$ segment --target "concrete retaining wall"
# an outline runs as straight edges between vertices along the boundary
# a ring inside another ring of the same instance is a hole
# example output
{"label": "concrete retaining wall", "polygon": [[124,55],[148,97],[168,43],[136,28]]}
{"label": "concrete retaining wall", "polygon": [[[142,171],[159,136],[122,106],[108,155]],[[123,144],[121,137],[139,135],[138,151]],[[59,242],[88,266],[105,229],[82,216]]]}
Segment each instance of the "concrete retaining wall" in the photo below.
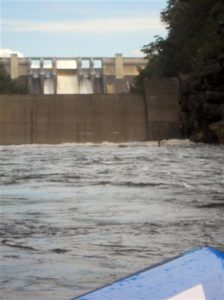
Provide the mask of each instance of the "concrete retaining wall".
{"label": "concrete retaining wall", "polygon": [[146,140],[146,125],[144,106],[144,99],[137,95],[69,95],[39,96],[27,95],[5,96],[0,96],[0,144],[46,143],[51,144],[55,143],[76,142],[99,142],[106,141],[113,142]]}
{"label": "concrete retaining wall", "polygon": [[0,144],[28,144],[32,143],[49,144],[77,142],[123,142],[134,141],[157,140],[165,138],[174,138],[179,137],[178,126],[179,123],[177,98],[178,94],[178,85],[176,79],[160,79],[146,82],[146,99],[139,95],[126,94],[114,95],[2,95],[0,97]]}
{"label": "concrete retaining wall", "polygon": [[180,110],[178,101],[179,93],[179,81],[175,78],[154,78],[156,79],[145,80],[145,88],[146,102],[147,112],[148,134],[148,140],[158,140],[176,138],[180,138],[179,111]]}

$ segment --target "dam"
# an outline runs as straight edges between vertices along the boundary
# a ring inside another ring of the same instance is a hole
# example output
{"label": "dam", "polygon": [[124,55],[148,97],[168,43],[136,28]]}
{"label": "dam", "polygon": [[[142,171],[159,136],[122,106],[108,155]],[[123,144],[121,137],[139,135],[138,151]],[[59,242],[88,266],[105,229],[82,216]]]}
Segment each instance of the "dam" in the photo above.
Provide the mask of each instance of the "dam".
{"label": "dam", "polygon": [[125,58],[119,53],[113,58],[52,58],[48,57],[42,58],[21,58],[14,54],[9,58],[2,58],[1,60],[12,79],[16,79],[28,84],[30,91],[27,95],[0,95],[0,145],[19,144],[49,144],[72,143],[100,143],[105,141],[112,142],[122,142],[158,140],[180,137],[179,128],[179,81],[175,78],[152,78],[145,81],[144,95],[130,93],[130,89],[133,78],[138,74],[139,68],[143,68],[147,62],[142,58]]}
{"label": "dam", "polygon": [[145,67],[147,63],[147,60],[143,58],[133,57],[123,57],[122,54],[116,54],[115,57],[30,57],[28,58],[18,57],[17,54],[13,54],[8,58],[0,58],[6,70],[10,75],[11,79],[17,79],[27,84],[31,94],[118,94],[129,93],[133,78],[139,73],[139,69]]}

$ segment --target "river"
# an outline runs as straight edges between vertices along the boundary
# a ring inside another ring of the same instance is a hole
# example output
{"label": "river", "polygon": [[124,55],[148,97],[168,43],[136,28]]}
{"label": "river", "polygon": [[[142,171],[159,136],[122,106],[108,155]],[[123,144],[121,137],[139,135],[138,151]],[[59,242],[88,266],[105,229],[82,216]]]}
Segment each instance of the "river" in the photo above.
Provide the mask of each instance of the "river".
{"label": "river", "polygon": [[222,248],[224,239],[224,203],[223,146],[213,146],[174,141],[160,146],[155,143],[105,144],[85,144],[0,146],[0,187],[1,211],[1,300],[33,300],[68,299],[141,269],[199,246],[208,245]]}

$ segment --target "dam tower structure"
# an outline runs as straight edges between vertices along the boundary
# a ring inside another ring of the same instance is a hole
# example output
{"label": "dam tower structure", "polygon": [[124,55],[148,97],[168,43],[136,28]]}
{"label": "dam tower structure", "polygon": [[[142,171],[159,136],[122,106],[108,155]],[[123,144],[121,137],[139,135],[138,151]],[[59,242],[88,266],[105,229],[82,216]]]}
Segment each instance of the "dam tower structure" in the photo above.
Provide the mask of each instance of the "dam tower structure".
{"label": "dam tower structure", "polygon": [[136,57],[123,57],[122,54],[117,54],[113,57],[28,57],[18,57],[17,54],[13,54],[8,58],[0,58],[6,69],[12,79],[17,79],[27,84],[31,93],[34,94],[118,94],[129,93],[133,78],[139,73],[139,69],[144,68],[147,64],[147,59]]}

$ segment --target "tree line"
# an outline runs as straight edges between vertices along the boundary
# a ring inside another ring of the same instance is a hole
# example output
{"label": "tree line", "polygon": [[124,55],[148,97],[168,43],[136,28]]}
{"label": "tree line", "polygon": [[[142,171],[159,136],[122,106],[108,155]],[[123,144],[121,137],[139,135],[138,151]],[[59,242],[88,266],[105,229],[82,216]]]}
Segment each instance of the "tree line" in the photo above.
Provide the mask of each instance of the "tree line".
{"label": "tree line", "polygon": [[140,70],[139,74],[134,80],[133,91],[144,93],[144,78],[157,77],[175,77],[179,78],[180,86],[180,94],[179,98],[180,110],[180,129],[183,136],[188,137],[192,140],[197,142],[216,143],[224,143],[224,0],[168,0],[166,9],[161,13],[161,19],[166,25],[168,33],[166,38],[156,36],[154,41],[147,45],[143,46],[142,50],[148,60],[147,68]]}
{"label": "tree line", "polygon": [[28,93],[28,88],[26,84],[24,84],[18,80],[13,80],[11,79],[9,74],[7,73],[3,64],[1,62],[0,64],[0,94],[24,94]]}
{"label": "tree line", "polygon": [[144,78],[155,76],[159,77],[163,76],[165,77],[180,76],[180,75],[194,72],[198,73],[203,70],[206,60],[219,56],[223,52],[224,42],[223,38],[224,24],[224,0],[168,0],[166,9],[161,12],[161,20],[165,23],[168,33],[166,38],[156,36],[154,41],[149,44],[143,46],[142,51],[148,60],[147,68],[140,70],[140,74],[134,79],[134,91],[143,91],[143,86]]}

